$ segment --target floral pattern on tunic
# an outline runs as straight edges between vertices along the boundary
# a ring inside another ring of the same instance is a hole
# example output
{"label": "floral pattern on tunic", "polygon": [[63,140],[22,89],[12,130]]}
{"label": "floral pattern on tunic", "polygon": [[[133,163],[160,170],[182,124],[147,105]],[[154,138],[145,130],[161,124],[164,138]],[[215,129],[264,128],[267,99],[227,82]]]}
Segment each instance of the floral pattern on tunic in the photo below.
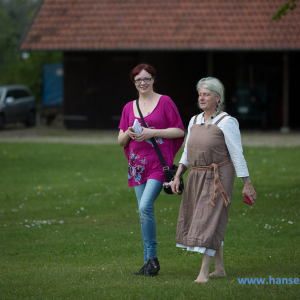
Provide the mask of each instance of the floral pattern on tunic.
{"label": "floral pattern on tunic", "polygon": [[[157,144],[162,144],[163,142],[161,138],[155,137],[154,138]],[[144,140],[153,146],[154,147],[152,142],[150,141],[152,140]]]}
{"label": "floral pattern on tunic", "polygon": [[140,157],[140,156],[134,153],[132,148],[130,154],[129,158],[128,175],[128,179],[134,178],[135,182],[136,182],[139,184],[140,184],[141,174],[144,170],[145,168],[146,160],[145,156],[142,160],[137,161]]}
{"label": "floral pattern on tunic", "polygon": [[[156,137],[154,137],[155,140],[157,144],[163,144],[163,142],[162,138]],[[146,140],[145,141],[152,145],[153,148],[154,146],[150,139]],[[149,129],[155,129],[155,127],[149,127],[147,123],[146,124]]]}

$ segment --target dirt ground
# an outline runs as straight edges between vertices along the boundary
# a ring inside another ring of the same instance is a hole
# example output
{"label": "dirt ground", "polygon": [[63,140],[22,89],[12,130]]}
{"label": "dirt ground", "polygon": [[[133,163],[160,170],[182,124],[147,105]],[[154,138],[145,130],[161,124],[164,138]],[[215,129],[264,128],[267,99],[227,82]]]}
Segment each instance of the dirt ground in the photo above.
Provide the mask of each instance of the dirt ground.
{"label": "dirt ground", "polygon": [[[118,130],[68,130],[62,127],[50,126],[39,126],[28,128],[21,124],[14,124],[12,125],[7,125],[4,129],[0,131],[0,142],[34,142],[57,143],[68,143],[101,144],[117,144]],[[281,133],[278,131],[241,131],[242,140],[242,144],[246,146],[300,146],[300,131],[292,131],[288,133]]]}

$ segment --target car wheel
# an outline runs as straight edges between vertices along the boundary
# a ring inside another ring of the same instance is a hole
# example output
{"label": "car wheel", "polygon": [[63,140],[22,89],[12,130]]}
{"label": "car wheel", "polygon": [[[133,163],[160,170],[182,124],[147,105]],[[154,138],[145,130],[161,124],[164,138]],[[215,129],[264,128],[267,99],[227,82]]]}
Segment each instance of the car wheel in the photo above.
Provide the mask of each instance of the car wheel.
{"label": "car wheel", "polygon": [[4,128],[4,122],[5,124],[4,120],[4,117],[1,113],[0,115],[0,130]]}
{"label": "car wheel", "polygon": [[31,127],[31,126],[35,126],[36,124],[36,115],[34,111],[30,111],[28,115],[27,121],[25,122],[26,126]]}

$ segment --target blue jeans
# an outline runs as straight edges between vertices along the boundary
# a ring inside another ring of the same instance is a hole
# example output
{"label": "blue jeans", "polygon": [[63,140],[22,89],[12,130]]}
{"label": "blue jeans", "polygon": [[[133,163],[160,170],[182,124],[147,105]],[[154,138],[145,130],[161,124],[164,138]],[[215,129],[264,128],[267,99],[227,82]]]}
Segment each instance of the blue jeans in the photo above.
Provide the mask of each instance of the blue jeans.
{"label": "blue jeans", "polygon": [[154,179],[149,179],[145,184],[139,185],[134,187],[138,202],[139,213],[141,225],[143,241],[144,249],[144,263],[146,263],[148,259],[152,259],[157,257],[157,248],[156,229],[156,225],[154,217],[154,203],[156,199],[160,193],[162,188],[162,182]]}

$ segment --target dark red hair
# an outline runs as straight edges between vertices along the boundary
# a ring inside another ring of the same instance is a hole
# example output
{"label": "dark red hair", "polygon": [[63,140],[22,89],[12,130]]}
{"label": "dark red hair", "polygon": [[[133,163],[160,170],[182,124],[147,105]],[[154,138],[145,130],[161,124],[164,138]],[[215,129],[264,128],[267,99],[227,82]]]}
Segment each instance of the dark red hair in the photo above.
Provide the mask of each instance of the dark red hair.
{"label": "dark red hair", "polygon": [[130,79],[133,83],[134,82],[134,78],[143,70],[144,70],[150,74],[154,77],[156,76],[156,71],[152,65],[143,63],[136,66],[130,73]]}

